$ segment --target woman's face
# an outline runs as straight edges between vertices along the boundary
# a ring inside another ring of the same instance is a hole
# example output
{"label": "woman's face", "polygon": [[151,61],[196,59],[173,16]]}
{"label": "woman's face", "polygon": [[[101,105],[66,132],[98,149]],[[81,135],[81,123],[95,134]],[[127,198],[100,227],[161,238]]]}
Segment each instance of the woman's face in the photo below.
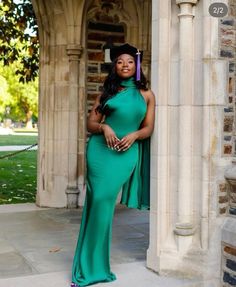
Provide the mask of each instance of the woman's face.
{"label": "woman's face", "polygon": [[116,63],[116,72],[119,77],[124,78],[128,78],[132,77],[135,73],[136,69],[135,61],[133,57],[131,55],[127,54],[123,54],[119,56]]}

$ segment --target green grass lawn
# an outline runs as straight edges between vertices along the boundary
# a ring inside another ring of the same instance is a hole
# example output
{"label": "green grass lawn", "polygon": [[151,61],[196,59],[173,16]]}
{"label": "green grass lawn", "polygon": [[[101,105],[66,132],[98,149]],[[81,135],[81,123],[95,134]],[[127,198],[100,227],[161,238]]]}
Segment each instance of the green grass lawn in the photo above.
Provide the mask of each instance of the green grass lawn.
{"label": "green grass lawn", "polygon": [[36,133],[36,135],[29,136],[25,135],[0,135],[0,146],[15,145],[31,145],[38,142],[37,141],[38,137]]}
{"label": "green grass lawn", "polygon": [[[0,159],[0,204],[21,203],[31,202],[35,202],[36,191],[37,165],[37,151],[27,151],[8,158]],[[4,155],[10,152],[0,152],[0,157]],[[31,144],[25,141],[21,144]],[[34,140],[33,144],[36,140],[35,136]],[[6,141],[8,146],[10,144]]]}

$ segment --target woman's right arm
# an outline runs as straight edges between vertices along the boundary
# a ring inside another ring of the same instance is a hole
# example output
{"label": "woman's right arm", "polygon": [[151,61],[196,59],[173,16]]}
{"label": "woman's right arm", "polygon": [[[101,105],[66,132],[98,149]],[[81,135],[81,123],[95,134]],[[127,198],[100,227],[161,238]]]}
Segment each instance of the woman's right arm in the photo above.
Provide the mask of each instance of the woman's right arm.
{"label": "woman's right arm", "polygon": [[87,122],[87,130],[91,133],[102,133],[102,126],[101,122],[103,118],[103,117],[102,113],[99,112],[95,109],[99,106],[100,102],[100,97],[99,95],[96,99],[91,111],[88,117]]}
{"label": "woman's right arm", "polygon": [[116,145],[119,140],[116,136],[115,132],[112,129],[109,125],[102,123],[103,117],[104,117],[102,113],[98,112],[96,109],[100,103],[100,97],[99,95],[96,99],[92,109],[88,117],[87,122],[87,130],[91,133],[103,133],[107,143],[108,147],[112,148]]}

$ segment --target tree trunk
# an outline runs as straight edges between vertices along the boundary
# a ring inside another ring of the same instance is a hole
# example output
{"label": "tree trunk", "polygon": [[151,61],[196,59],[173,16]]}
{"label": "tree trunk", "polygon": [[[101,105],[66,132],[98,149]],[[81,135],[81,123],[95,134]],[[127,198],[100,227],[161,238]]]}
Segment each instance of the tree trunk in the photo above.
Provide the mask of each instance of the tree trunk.
{"label": "tree trunk", "polygon": [[26,128],[28,129],[32,129],[33,128],[32,123],[32,118],[33,112],[32,111],[28,111],[26,115]]}

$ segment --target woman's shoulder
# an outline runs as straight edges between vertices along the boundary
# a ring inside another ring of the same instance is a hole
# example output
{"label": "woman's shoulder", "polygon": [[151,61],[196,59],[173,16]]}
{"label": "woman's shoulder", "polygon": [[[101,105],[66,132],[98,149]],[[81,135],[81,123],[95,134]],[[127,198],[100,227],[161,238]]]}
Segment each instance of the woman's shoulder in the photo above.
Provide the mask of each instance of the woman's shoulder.
{"label": "woman's shoulder", "polygon": [[140,92],[142,94],[146,101],[147,102],[151,100],[155,100],[155,96],[152,90],[150,89],[146,89],[148,90],[141,89]]}
{"label": "woman's shoulder", "polygon": [[143,92],[141,93],[149,96],[154,96],[154,94],[152,90],[150,89],[145,89],[147,90],[141,89],[140,92]]}

